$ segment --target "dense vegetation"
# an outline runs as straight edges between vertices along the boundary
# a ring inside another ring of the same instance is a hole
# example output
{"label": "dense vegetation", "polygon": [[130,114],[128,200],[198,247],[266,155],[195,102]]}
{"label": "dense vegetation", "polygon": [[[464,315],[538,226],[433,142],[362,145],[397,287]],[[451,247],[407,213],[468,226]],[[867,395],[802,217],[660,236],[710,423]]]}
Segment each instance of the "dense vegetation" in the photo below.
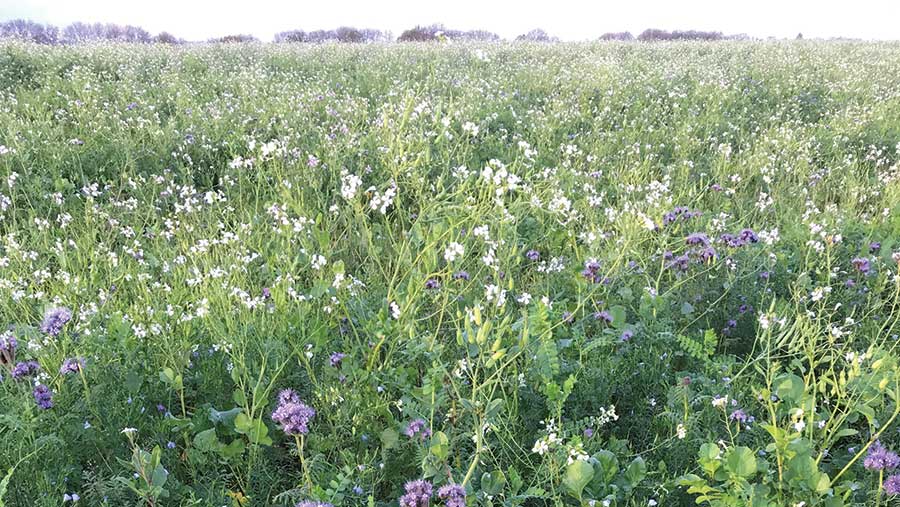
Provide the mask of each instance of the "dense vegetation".
{"label": "dense vegetation", "polygon": [[771,43],[307,45],[164,45],[90,44],[75,47],[5,43],[0,48],[0,309],[0,506],[160,505],[447,506],[798,506],[887,505],[900,490],[898,429],[900,276],[900,44],[796,42]]}

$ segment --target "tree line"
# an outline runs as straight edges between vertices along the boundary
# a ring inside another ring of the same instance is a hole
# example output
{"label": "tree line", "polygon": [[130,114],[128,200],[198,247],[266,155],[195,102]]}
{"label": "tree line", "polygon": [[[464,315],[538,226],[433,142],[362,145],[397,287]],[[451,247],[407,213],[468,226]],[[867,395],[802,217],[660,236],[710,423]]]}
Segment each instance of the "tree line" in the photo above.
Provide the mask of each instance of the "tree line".
{"label": "tree line", "polygon": [[[188,42],[166,31],[153,35],[141,27],[108,23],[89,23],[75,22],[61,29],[55,26],[22,19],[17,19],[0,23],[0,38],[14,38],[42,44],[73,44],[96,41],[178,44]],[[304,31],[299,29],[280,32],[274,35],[275,43],[319,43],[330,42],[353,43],[391,42],[395,40],[391,33],[377,29],[342,26],[331,30]],[[717,31],[647,29],[635,37],[629,32],[612,32],[603,34],[597,39],[615,41],[655,41],[694,40],[715,41],[719,40],[748,39],[746,35],[726,35]],[[459,30],[447,28],[439,24],[417,26],[404,31],[395,39],[399,42],[422,42],[448,40],[469,41],[498,41],[502,39],[498,34],[485,30]],[[551,35],[541,29],[535,29],[518,36],[513,40],[528,42],[558,42],[559,38]],[[256,36],[245,34],[232,34],[211,39],[207,42],[226,43],[258,42]]]}

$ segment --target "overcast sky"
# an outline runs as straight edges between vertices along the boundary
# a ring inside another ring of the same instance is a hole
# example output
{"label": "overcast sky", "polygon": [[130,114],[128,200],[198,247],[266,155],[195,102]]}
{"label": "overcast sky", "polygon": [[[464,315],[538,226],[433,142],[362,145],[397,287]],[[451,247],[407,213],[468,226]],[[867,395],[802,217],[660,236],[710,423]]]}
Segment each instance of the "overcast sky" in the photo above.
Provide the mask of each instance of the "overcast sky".
{"label": "overcast sky", "polygon": [[396,36],[405,29],[418,24],[444,23],[449,28],[490,30],[508,39],[538,26],[565,40],[593,39],[605,32],[629,30],[636,35],[645,28],[718,30],[727,34],[746,33],[755,36],[793,37],[800,31],[806,38],[840,36],[868,39],[900,39],[900,0],[618,0],[614,1],[600,0],[391,0],[241,0],[0,0],[0,20],[23,18],[62,26],[74,21],[109,22],[138,25],[154,33],[165,30],[185,39],[198,40],[234,33],[251,33],[264,40],[271,40],[274,33],[290,29],[326,29],[344,25],[390,30]]}

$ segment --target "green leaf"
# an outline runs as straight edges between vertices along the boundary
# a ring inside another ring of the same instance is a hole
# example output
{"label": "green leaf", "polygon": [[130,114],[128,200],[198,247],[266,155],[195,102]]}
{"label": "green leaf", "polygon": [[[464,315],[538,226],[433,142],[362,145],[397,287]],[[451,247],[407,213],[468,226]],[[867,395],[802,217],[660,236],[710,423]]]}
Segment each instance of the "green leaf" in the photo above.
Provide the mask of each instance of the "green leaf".
{"label": "green leaf", "polygon": [[636,457],[625,470],[624,475],[631,487],[636,487],[646,475],[647,471],[647,467],[645,461],[640,457]]}
{"label": "green leaf", "polygon": [[481,488],[484,493],[490,496],[495,496],[501,492],[506,483],[506,478],[502,471],[496,470],[492,472],[483,474],[481,478]]}
{"label": "green leaf", "polygon": [[235,419],[242,411],[241,407],[236,407],[226,411],[219,411],[214,408],[210,408],[209,420],[215,424],[220,424],[233,429],[235,425]]}
{"label": "green leaf", "polygon": [[792,374],[782,374],[774,380],[774,390],[778,397],[786,401],[795,402],[799,401],[803,394],[805,389],[805,385],[802,379],[796,375]]}
{"label": "green leaf", "polygon": [[168,473],[164,467],[160,464],[155,467],[152,473],[151,478],[151,482],[152,486],[160,488],[167,482]]}
{"label": "green leaf", "polygon": [[594,476],[594,469],[588,462],[577,459],[567,466],[563,480],[563,484],[573,496],[580,499],[584,489]]}
{"label": "green leaf", "polygon": [[390,449],[394,448],[397,444],[399,440],[399,433],[393,429],[387,428],[381,432],[380,437],[382,443],[383,449]]}
{"label": "green leaf", "polygon": [[682,314],[686,316],[692,314],[694,311],[694,306],[687,302],[684,302],[681,306],[680,310]]}
{"label": "green leaf", "polygon": [[124,385],[128,391],[134,394],[138,393],[143,382],[143,377],[136,372],[132,370],[127,373],[125,378]]}
{"label": "green leaf", "polygon": [[756,474],[757,470],[757,464],[755,456],[752,450],[746,447],[740,446],[730,449],[725,457],[725,465],[728,471],[735,475],[744,478],[749,478]]}
{"label": "green leaf", "polygon": [[619,329],[623,328],[626,324],[626,309],[620,305],[612,306],[609,311],[612,318],[612,324],[615,328]]}
{"label": "green leaf", "polygon": [[595,461],[595,478],[601,482],[600,486],[607,486],[612,482],[619,470],[619,465],[616,456],[611,452],[607,450],[601,450],[592,456]]}
{"label": "green leaf", "polygon": [[447,456],[449,451],[449,439],[442,431],[438,431],[431,438],[430,450],[432,454],[440,460],[444,460]]}
{"label": "green leaf", "polygon": [[193,440],[193,443],[196,448],[203,452],[210,452],[217,449],[219,444],[215,429],[216,428],[210,428],[196,434]]}

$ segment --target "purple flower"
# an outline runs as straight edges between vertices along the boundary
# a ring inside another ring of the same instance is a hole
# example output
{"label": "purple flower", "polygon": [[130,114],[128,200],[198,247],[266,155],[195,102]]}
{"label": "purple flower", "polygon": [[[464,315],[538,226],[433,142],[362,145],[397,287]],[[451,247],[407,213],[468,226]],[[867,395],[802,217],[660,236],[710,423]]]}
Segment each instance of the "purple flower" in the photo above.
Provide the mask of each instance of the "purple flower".
{"label": "purple flower", "polygon": [[34,398],[37,405],[40,409],[45,410],[49,409],[53,407],[52,395],[54,394],[52,392],[46,385],[40,384],[34,388],[33,393]]}
{"label": "purple flower", "polygon": [[603,279],[599,272],[601,266],[599,262],[595,261],[589,261],[585,263],[585,269],[581,271],[581,275],[586,279],[593,283],[600,283]]}
{"label": "purple flower", "polygon": [[432,495],[433,487],[431,483],[425,480],[421,480],[410,481],[405,484],[405,494],[399,498],[399,503],[400,507],[428,507],[430,499]]}
{"label": "purple flower", "polygon": [[14,362],[18,345],[16,338],[10,334],[4,336],[0,336],[0,364],[10,365]]}
{"label": "purple flower", "polygon": [[687,245],[696,245],[709,246],[709,239],[707,235],[703,233],[692,233],[686,237],[685,241]]}
{"label": "purple flower", "polygon": [[461,485],[453,483],[449,483],[441,487],[438,491],[438,495],[444,502],[447,507],[465,507],[466,503],[466,493],[465,488]]}
{"label": "purple flower", "polygon": [[891,495],[895,495],[900,494],[900,475],[892,475],[885,480],[883,484],[884,490],[887,494]]}
{"label": "purple flower", "polygon": [[865,258],[857,257],[851,261],[854,267],[861,273],[865,275],[869,273],[871,269],[871,265],[869,260]]}
{"label": "purple flower", "polygon": [[593,316],[595,320],[601,320],[608,324],[612,323],[613,319],[612,315],[607,311],[603,311],[595,312]]}
{"label": "purple flower", "polygon": [[266,288],[263,288],[261,292],[264,299],[268,299],[271,298],[271,291],[269,288],[265,287]]}
{"label": "purple flower", "polygon": [[464,271],[461,271],[454,273],[453,278],[455,280],[466,280],[466,281],[470,280],[470,276],[468,272]]}
{"label": "purple flower", "polygon": [[296,503],[294,507],[334,507],[331,503],[315,501],[311,500],[305,500],[300,502]]}
{"label": "purple flower", "polygon": [[440,288],[440,284],[438,280],[433,278],[431,278],[426,281],[425,286],[426,289],[436,289]]}
{"label": "purple flower", "polygon": [[76,373],[84,368],[84,362],[83,358],[72,357],[74,358],[68,358],[64,360],[60,368],[60,374],[65,375],[72,373]]}
{"label": "purple flower", "polygon": [[170,449],[175,449],[176,445],[177,444],[173,441],[168,441],[166,445],[167,448]]}
{"label": "purple flower", "polygon": [[537,261],[540,257],[540,253],[536,250],[531,249],[533,250],[528,250],[525,255],[529,260],[533,261]]}
{"label": "purple flower", "polygon": [[61,332],[62,328],[72,317],[72,313],[68,308],[62,307],[53,308],[46,311],[40,327],[41,331],[51,336],[56,336]]}
{"label": "purple flower", "polygon": [[41,369],[38,363],[34,361],[28,361],[26,362],[20,362],[16,364],[11,373],[12,378],[17,380],[26,377],[33,376]]}
{"label": "purple flower", "polygon": [[408,437],[412,438],[419,434],[423,440],[431,436],[431,429],[426,426],[426,422],[424,419],[418,418],[409,423],[405,431],[405,433]]}
{"label": "purple flower", "polygon": [[752,243],[756,243],[759,241],[758,237],[753,230],[748,228],[744,228],[741,232],[739,237],[742,241]]}
{"label": "purple flower", "polygon": [[290,389],[284,389],[278,395],[278,405],[271,415],[272,419],[280,425],[285,434],[290,435],[308,434],[309,430],[308,425],[314,417],[316,413],[314,409],[304,404],[300,399],[296,392]]}
{"label": "purple flower", "polygon": [[590,438],[593,436],[594,432],[593,428],[585,428],[583,432],[584,437],[586,438]]}
{"label": "purple flower", "polygon": [[895,468],[900,464],[900,458],[897,454],[886,449],[879,441],[875,441],[868,450],[864,463],[864,468],[871,470],[887,470]]}
{"label": "purple flower", "polygon": [[737,409],[731,413],[730,418],[733,421],[737,421],[742,423],[747,421],[748,417],[746,413],[741,409]]}
{"label": "purple flower", "polygon": [[333,352],[330,357],[330,362],[331,366],[336,368],[340,368],[342,360],[346,357],[346,354],[338,352]]}
{"label": "purple flower", "polygon": [[869,249],[870,253],[876,253],[881,247],[881,243],[879,242],[871,242],[869,245]]}
{"label": "purple flower", "polygon": [[629,330],[624,330],[621,336],[621,341],[626,342],[630,340],[634,335],[633,331]]}

